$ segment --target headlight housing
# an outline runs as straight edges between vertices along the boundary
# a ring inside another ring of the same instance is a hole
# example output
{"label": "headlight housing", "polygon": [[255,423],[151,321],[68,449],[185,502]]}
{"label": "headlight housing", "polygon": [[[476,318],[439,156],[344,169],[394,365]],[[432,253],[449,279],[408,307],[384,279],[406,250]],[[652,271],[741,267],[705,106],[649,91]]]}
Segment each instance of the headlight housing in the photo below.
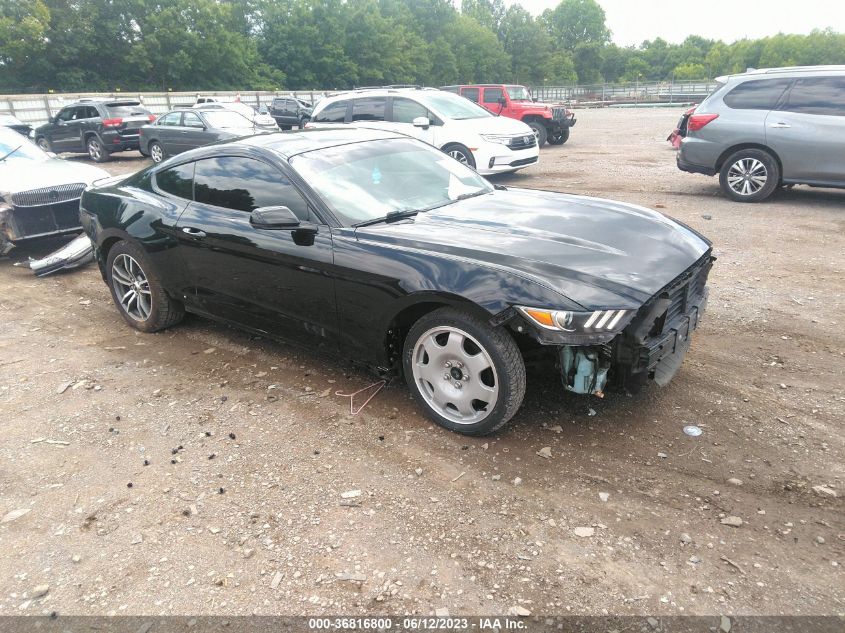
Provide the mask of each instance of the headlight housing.
{"label": "headlight housing", "polygon": [[632,320],[636,311],[627,309],[606,309],[584,312],[565,310],[555,310],[517,306],[517,310],[532,323],[544,329],[574,335],[589,335],[594,334],[605,335],[609,334],[614,335],[620,331]]}
{"label": "headlight housing", "polygon": [[493,135],[489,135],[481,134],[480,136],[486,141],[508,146],[512,138],[507,136]]}

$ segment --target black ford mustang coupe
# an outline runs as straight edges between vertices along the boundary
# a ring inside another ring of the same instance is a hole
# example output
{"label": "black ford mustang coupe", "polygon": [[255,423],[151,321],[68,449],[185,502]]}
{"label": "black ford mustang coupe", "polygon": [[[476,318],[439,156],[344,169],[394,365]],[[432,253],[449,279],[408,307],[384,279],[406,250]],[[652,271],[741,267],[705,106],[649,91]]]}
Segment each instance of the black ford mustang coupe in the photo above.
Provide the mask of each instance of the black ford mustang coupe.
{"label": "black ford mustang coupe", "polygon": [[190,151],[126,178],[86,190],[81,201],[83,226],[94,242],[102,274],[124,319],[139,331],[152,332],[174,325],[188,311],[238,325],[255,332],[338,353],[387,374],[401,374],[427,415],[446,428],[473,436],[493,432],[509,420],[520,407],[526,386],[525,359],[552,359],[567,391],[601,395],[607,382],[633,386],[651,379],[665,385],[680,365],[707,301],[706,282],[712,259],[710,242],[694,231],[652,210],[606,200],[492,185],[469,168],[423,143],[398,134],[346,128],[260,135]]}

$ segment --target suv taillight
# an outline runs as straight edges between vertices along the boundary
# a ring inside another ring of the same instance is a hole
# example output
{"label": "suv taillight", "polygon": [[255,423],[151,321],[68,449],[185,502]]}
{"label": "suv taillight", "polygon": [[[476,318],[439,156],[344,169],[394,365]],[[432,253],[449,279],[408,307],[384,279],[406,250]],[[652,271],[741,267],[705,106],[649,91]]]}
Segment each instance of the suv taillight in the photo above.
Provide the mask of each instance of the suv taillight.
{"label": "suv taillight", "polygon": [[152,122],[156,120],[156,115],[152,114],[151,113],[148,117],[149,121]]}
{"label": "suv taillight", "polygon": [[122,118],[109,118],[107,119],[103,119],[102,123],[104,127],[119,127],[123,122]]}
{"label": "suv taillight", "polygon": [[687,125],[688,131],[698,131],[720,116],[717,114],[691,114],[688,120]]}

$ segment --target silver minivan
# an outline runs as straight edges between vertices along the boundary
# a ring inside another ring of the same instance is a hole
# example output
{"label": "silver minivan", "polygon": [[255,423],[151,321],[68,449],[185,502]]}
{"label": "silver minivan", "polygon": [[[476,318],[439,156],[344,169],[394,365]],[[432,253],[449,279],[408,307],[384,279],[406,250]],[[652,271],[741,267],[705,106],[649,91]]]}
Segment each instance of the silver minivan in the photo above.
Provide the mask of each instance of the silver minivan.
{"label": "silver minivan", "polygon": [[845,188],[845,66],[815,66],[752,70],[743,74],[717,78],[719,87],[697,107],[689,117],[677,157],[678,167],[684,171],[709,175],[719,174],[721,188],[729,198],[743,202],[756,202],[768,198],[778,186],[801,184],[820,187]]}

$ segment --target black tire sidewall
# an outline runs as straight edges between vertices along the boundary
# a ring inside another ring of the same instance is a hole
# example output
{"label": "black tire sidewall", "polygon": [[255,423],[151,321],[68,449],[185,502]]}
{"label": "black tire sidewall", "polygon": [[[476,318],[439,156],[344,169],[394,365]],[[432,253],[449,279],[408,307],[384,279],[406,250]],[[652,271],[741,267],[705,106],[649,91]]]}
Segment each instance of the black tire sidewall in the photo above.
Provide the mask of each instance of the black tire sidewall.
{"label": "black tire sidewall", "polygon": [[[164,295],[164,291],[153,269],[142,248],[130,241],[121,241],[113,246],[109,251],[106,263],[106,273],[108,286],[115,305],[123,318],[130,326],[144,332],[154,332],[161,329],[160,317],[161,307],[160,297]],[[112,267],[115,259],[122,254],[129,255],[137,261],[145,275],[149,284],[151,306],[150,315],[146,321],[137,321],[127,314],[120,302],[115,289],[112,277]]]}
{"label": "black tire sidewall", "polygon": [[464,154],[467,159],[466,164],[474,169],[476,168],[476,165],[474,157],[471,151],[465,146],[461,144],[455,143],[444,146],[442,151],[447,154],[451,151],[459,151]]}
{"label": "black tire sidewall", "polygon": [[[101,140],[95,136],[90,136],[86,139],[85,148],[86,146],[86,151],[91,159],[99,163],[105,162],[109,159],[109,154]],[[91,153],[90,147],[91,143],[96,143],[100,148],[100,158],[95,158]]]}
{"label": "black tire sidewall", "polygon": [[[403,352],[403,370],[408,387],[412,395],[427,417],[446,429],[466,435],[477,436],[489,434],[503,426],[512,416],[516,409],[508,412],[509,403],[515,390],[519,392],[519,405],[524,394],[524,364],[520,376],[510,376],[508,365],[491,330],[479,320],[462,311],[451,309],[440,309],[419,319],[410,329],[404,343]],[[430,329],[440,326],[450,326],[458,328],[474,337],[491,357],[499,384],[499,391],[496,404],[487,417],[475,424],[463,424],[457,423],[441,415],[430,407],[423,396],[414,378],[412,365],[415,346],[420,336]],[[514,380],[522,380],[521,386],[514,384]]]}
{"label": "black tire sidewall", "polygon": [[[152,159],[155,164],[159,164],[165,160],[166,158],[162,145],[158,141],[154,141],[149,143],[147,149],[149,153],[150,158]],[[160,150],[161,154],[161,161],[157,161],[153,158],[153,154],[152,149],[154,146],[158,146]]]}
{"label": "black tire sidewall", "polygon": [[[720,186],[724,194],[733,201],[751,203],[767,199],[780,186],[780,168],[776,159],[769,153],[764,150],[751,148],[737,151],[730,155],[725,161],[720,169],[719,178]],[[765,165],[767,172],[767,183],[757,192],[749,196],[743,196],[733,191],[728,184],[727,179],[728,173],[732,165],[744,158],[753,158],[759,160]]]}
{"label": "black tire sidewall", "polygon": [[531,121],[527,123],[532,130],[532,131],[536,133],[537,139],[538,147],[541,147],[546,144],[549,136],[546,126],[542,123],[537,121]]}
{"label": "black tire sidewall", "polygon": [[40,137],[36,139],[36,145],[46,152],[52,152],[52,146],[49,140],[45,137]]}
{"label": "black tire sidewall", "polygon": [[551,135],[548,139],[548,143],[551,145],[560,145],[564,144],[568,140],[570,135],[570,131],[569,127],[563,127],[558,133]]}

